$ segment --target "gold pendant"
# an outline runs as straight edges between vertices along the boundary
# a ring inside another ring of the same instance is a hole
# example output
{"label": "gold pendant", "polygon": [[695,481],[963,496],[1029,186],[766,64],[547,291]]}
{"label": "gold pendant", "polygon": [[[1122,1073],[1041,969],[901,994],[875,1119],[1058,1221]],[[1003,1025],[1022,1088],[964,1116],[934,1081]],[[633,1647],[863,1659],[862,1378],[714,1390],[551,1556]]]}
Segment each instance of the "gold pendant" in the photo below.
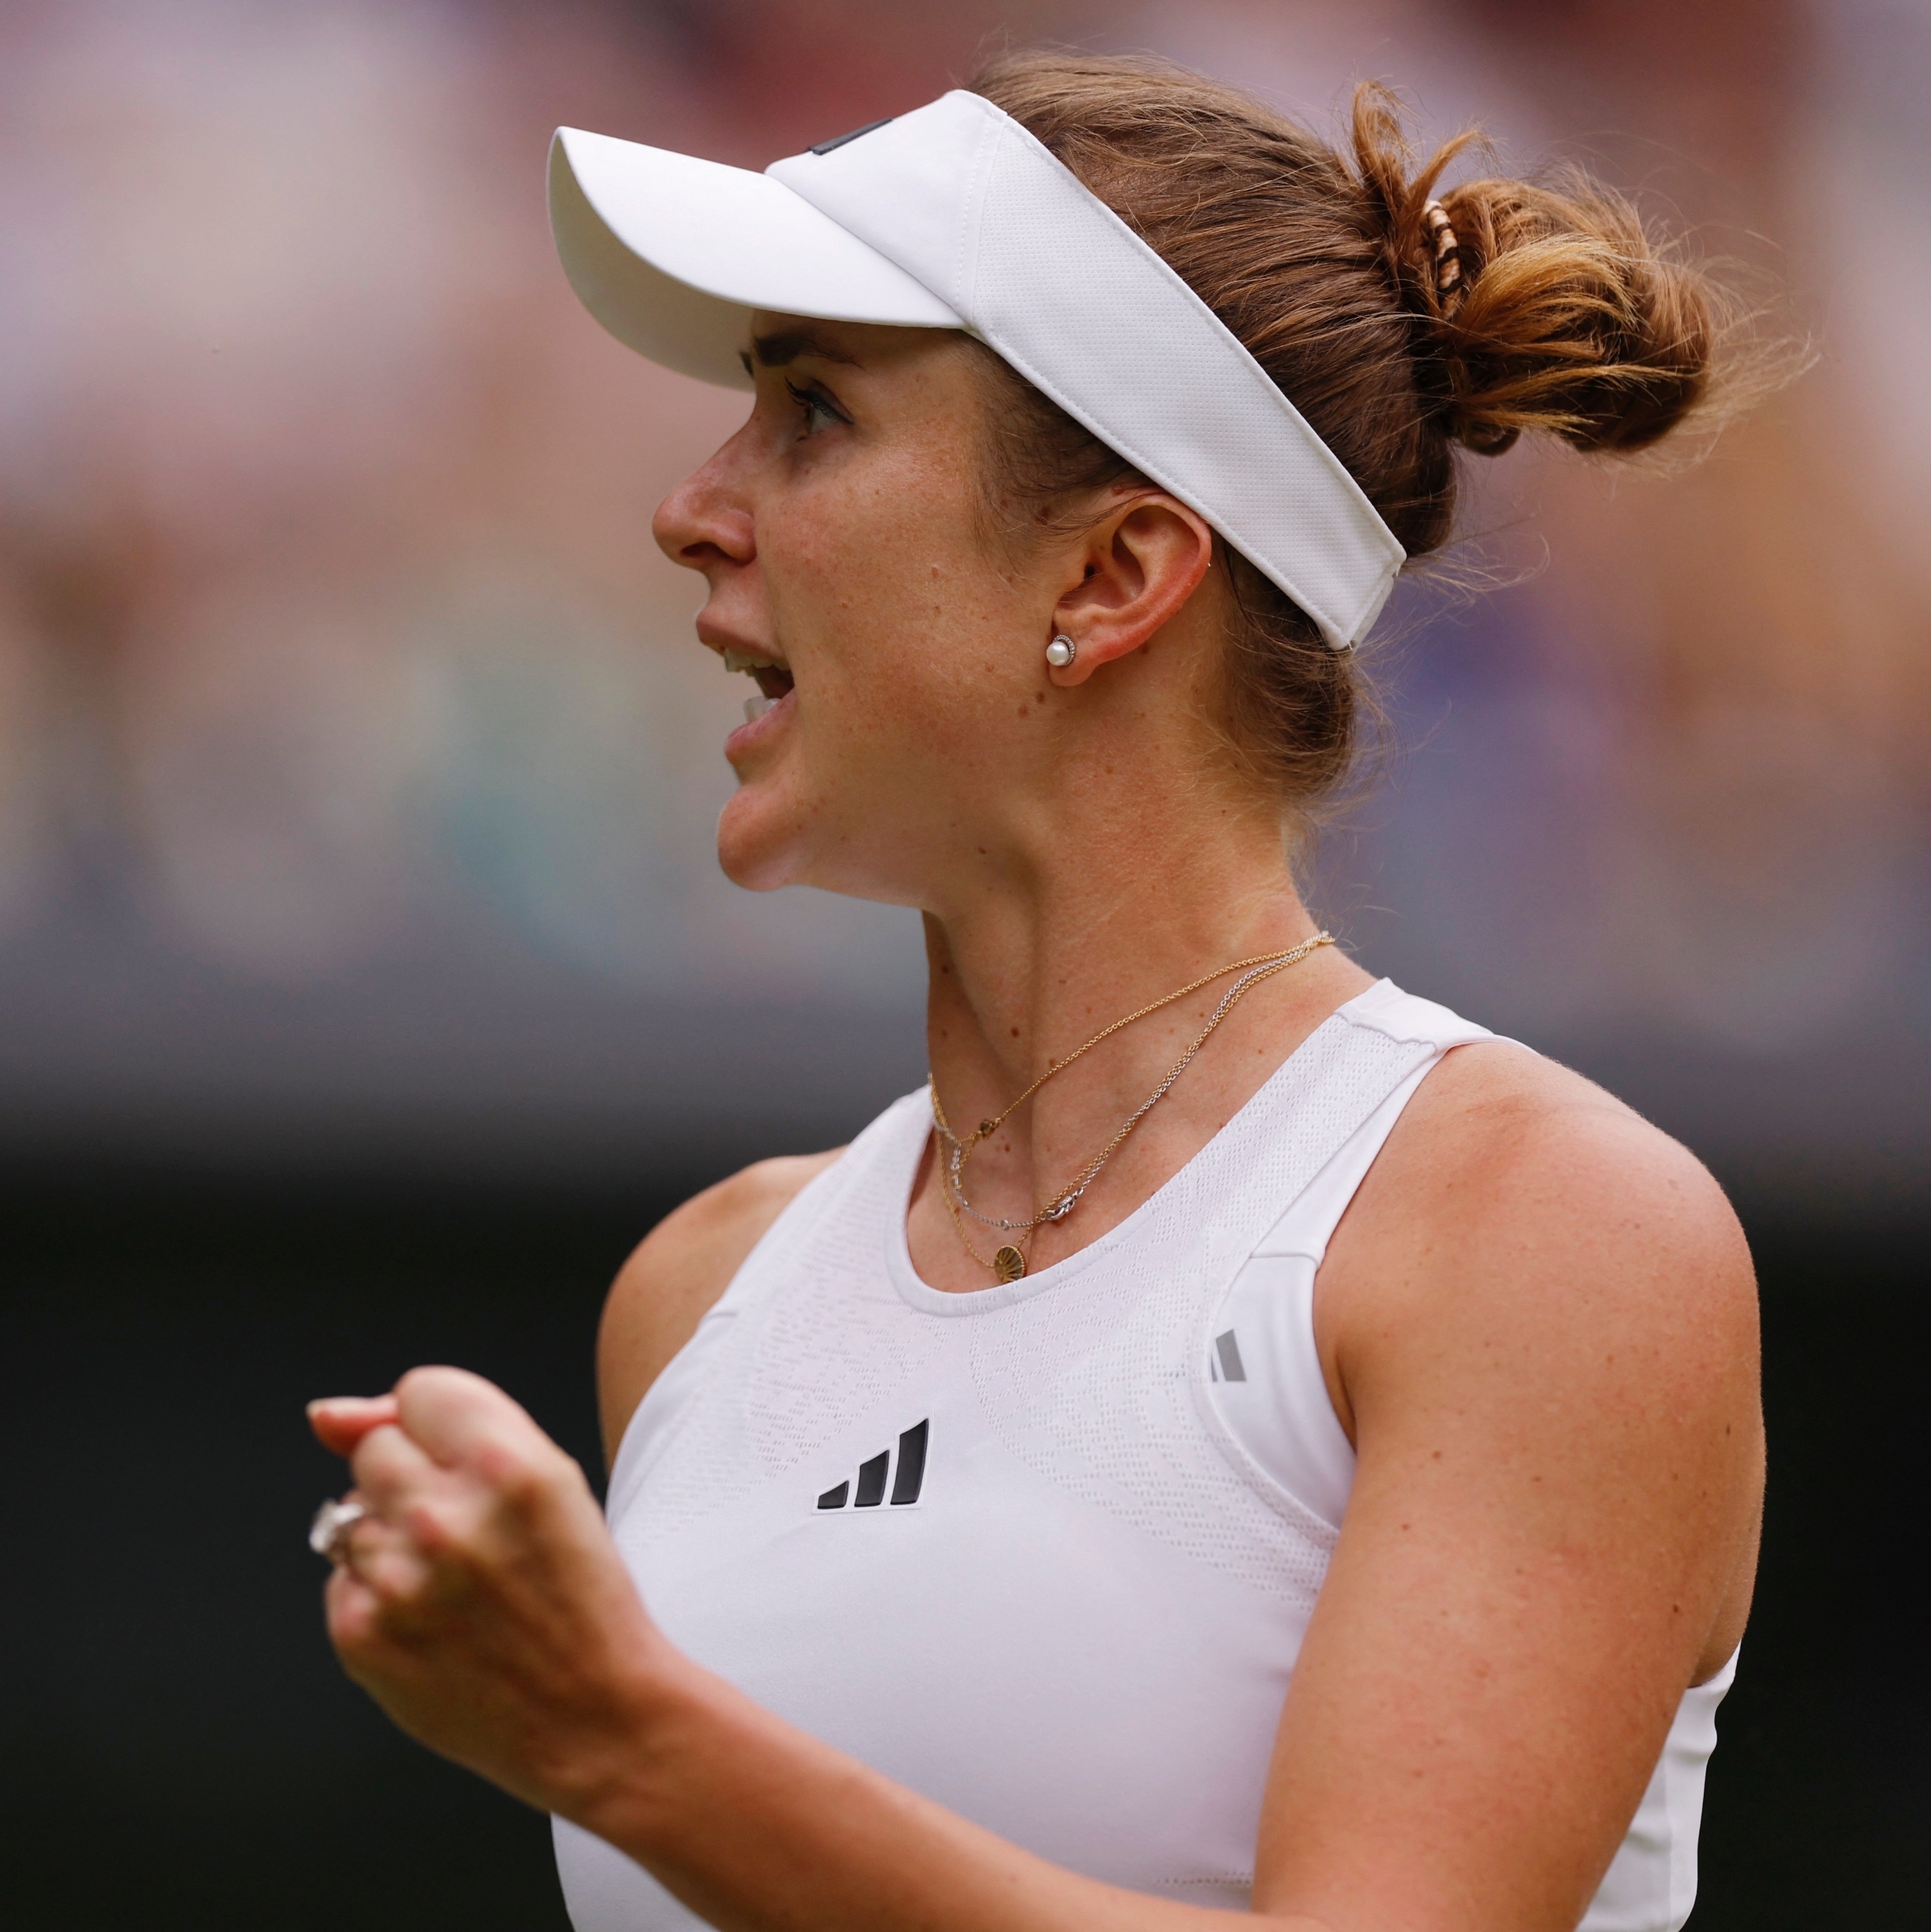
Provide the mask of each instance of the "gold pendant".
{"label": "gold pendant", "polygon": [[997,1281],[1003,1285],[1023,1278],[1026,1271],[1026,1262],[1023,1255],[1016,1246],[1005,1244],[997,1250],[993,1260],[993,1267]]}

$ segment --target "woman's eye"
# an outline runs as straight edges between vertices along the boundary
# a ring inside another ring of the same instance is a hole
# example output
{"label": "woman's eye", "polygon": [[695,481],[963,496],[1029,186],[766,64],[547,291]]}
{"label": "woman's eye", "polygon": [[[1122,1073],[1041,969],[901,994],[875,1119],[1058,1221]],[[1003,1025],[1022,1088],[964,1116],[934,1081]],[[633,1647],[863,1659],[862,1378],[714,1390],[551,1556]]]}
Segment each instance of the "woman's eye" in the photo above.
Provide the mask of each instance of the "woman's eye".
{"label": "woman's eye", "polygon": [[809,436],[829,424],[848,422],[849,418],[815,386],[803,388],[787,380],[785,386],[788,394],[803,413],[803,422],[801,434]]}

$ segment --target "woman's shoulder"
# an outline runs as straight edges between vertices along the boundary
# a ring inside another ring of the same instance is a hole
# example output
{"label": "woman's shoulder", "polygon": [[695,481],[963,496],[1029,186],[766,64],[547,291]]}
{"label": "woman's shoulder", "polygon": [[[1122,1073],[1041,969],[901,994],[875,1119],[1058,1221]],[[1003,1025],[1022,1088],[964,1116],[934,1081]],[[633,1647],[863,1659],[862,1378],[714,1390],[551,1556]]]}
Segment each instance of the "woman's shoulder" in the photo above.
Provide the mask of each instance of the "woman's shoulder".
{"label": "woman's shoulder", "polygon": [[1722,1271],[1749,1265],[1740,1228],[1727,1198],[1706,1167],[1689,1150],[1584,1075],[1511,1042],[1493,1040],[1456,1046],[1416,1090],[1362,1191],[1362,1205],[1395,1241],[1450,1241],[1480,1252],[1557,1238],[1579,1265],[1586,1252],[1604,1247],[1640,1268],[1667,1250],[1683,1262],[1698,1258]]}
{"label": "woman's shoulder", "polygon": [[1388,1142],[1389,1166],[1402,1171],[1405,1186],[1435,1198],[1455,1198],[1502,1218],[1539,1202],[1557,1211],[1588,1216],[1607,1210],[1623,1216],[1639,1199],[1664,1208],[1671,1223],[1736,1228],[1728,1202],[1709,1171],[1686,1148],[1593,1080],[1556,1060],[1506,1040],[1492,1038],[1455,1046],[1419,1088]]}
{"label": "woman's shoulder", "polygon": [[766,1232],[807,1185],[840,1158],[842,1148],[812,1154],[772,1158],[755,1163],[685,1202],[656,1226],[632,1253],[617,1274],[607,1299],[599,1330],[597,1357],[599,1394],[607,1456],[612,1458],[630,1416],[662,1370],[687,1342]]}
{"label": "woman's shoulder", "polygon": [[1640,1336],[1645,1356],[1659,1346],[1692,1376],[1732,1349],[1755,1350],[1754,1276],[1740,1225],[1717,1181],[1690,1150],[1583,1075],[1512,1042],[1490,1040],[1450,1050],[1414,1094],[1337,1231],[1323,1270],[1338,1343],[1398,1333],[1443,1358],[1487,1347],[1503,1331],[1525,1342],[1538,1336],[1553,1356],[1619,1346]]}

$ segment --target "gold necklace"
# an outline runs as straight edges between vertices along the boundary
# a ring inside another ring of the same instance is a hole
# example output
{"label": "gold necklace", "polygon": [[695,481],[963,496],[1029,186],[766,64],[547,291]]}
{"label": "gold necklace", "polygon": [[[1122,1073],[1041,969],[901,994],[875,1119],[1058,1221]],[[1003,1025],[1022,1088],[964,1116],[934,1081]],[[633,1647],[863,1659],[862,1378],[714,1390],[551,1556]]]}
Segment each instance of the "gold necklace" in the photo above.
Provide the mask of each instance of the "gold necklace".
{"label": "gold necklace", "polygon": [[[1253,985],[1300,962],[1321,946],[1335,943],[1326,929],[1293,948],[1226,964],[1104,1028],[1065,1058],[1058,1060],[998,1114],[986,1118],[971,1135],[959,1136],[949,1126],[933,1080],[929,1082],[935,1130],[947,1152],[939,1163],[941,1184],[954,1226],[967,1252],[1003,1283],[1023,1277],[1028,1260],[1022,1246],[1008,1240],[988,1260],[967,1236],[961,1210],[984,1224],[1025,1240],[1041,1224],[1059,1222],[1069,1214],[1108,1160],[1146,1115],[1165,1095],[1229,1012]],[[1076,1179],[1026,1220],[990,1216],[975,1208],[963,1192],[963,1168],[973,1152],[1048,1080],[1116,1032],[1234,971],[1243,975],[1224,996],[1203,1027],[1145,1101],[1134,1110]]]}
{"label": "gold necklace", "polygon": [[1027,1262],[1023,1246],[1010,1242],[1001,1244],[990,1258],[980,1252],[967,1233],[952,1190],[941,1176],[941,1189],[957,1234],[967,1253],[979,1264],[990,1270],[996,1281],[1002,1284],[1022,1278],[1026,1271]]}

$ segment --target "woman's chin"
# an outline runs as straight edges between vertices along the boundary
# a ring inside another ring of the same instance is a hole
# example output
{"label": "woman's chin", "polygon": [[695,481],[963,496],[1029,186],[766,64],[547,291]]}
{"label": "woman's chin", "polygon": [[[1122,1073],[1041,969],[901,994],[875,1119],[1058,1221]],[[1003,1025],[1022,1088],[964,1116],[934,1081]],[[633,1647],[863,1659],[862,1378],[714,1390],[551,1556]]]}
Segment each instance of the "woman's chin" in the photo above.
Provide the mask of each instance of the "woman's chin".
{"label": "woman's chin", "polygon": [[717,855],[721,869],[734,885],[752,891],[770,891],[800,882],[804,857],[797,838],[798,815],[767,793],[767,787],[755,783],[741,787],[724,807],[717,826]]}

